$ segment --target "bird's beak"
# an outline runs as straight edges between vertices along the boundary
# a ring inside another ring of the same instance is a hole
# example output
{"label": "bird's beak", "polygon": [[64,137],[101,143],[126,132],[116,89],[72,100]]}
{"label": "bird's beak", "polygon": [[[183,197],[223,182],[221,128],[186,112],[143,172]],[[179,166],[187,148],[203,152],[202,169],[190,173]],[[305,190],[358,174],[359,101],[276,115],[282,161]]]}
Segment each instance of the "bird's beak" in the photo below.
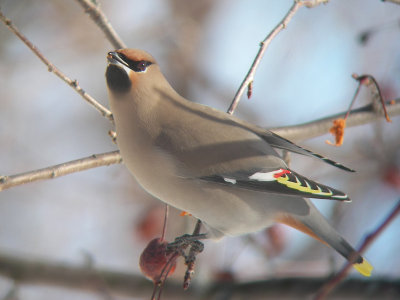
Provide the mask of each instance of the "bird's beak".
{"label": "bird's beak", "polygon": [[107,56],[108,64],[113,64],[118,65],[122,64],[122,65],[126,66],[126,64],[121,58],[118,54],[117,52],[108,52]]}

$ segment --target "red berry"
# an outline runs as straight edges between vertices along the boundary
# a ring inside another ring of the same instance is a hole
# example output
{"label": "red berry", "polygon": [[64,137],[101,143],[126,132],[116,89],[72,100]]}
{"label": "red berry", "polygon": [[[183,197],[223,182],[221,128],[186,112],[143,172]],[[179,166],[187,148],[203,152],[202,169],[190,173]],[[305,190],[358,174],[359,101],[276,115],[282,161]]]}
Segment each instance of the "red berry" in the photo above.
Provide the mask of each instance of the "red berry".
{"label": "red berry", "polygon": [[155,283],[157,283],[163,280],[169,275],[173,273],[176,267],[176,257],[173,257],[175,253],[167,253],[167,247],[168,243],[160,238],[155,238],[149,242],[147,246],[143,251],[140,257],[139,265],[142,272],[146,277],[150,279]]}

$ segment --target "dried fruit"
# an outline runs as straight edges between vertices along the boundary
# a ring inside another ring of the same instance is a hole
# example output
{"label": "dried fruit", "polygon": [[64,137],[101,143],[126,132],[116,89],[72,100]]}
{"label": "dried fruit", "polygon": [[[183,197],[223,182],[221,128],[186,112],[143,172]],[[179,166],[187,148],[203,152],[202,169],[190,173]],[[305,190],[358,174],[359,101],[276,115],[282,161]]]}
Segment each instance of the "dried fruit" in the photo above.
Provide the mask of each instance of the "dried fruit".
{"label": "dried fruit", "polygon": [[176,261],[177,255],[173,252],[168,252],[167,249],[168,242],[160,238],[156,238],[151,240],[143,251],[140,257],[139,264],[140,268],[142,272],[146,277],[150,279],[156,284],[163,282],[167,277],[173,273],[176,267]]}

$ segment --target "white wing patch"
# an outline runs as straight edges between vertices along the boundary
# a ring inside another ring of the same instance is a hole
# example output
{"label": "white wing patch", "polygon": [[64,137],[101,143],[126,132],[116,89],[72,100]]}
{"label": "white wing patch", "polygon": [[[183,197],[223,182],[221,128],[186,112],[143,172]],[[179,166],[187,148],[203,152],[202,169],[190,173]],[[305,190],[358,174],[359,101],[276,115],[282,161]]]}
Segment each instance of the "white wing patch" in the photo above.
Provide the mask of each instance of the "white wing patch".
{"label": "white wing patch", "polygon": [[250,180],[265,181],[276,181],[276,177],[275,175],[279,173],[282,173],[282,169],[278,169],[280,170],[277,170],[269,172],[259,172],[255,173],[249,177]]}
{"label": "white wing patch", "polygon": [[257,172],[247,178],[251,180],[262,182],[276,182],[290,189],[295,190],[313,195],[317,195],[333,199],[349,200],[347,195],[339,191],[333,190],[326,186],[321,185],[297,174],[289,170],[283,169],[280,169],[269,172]]}

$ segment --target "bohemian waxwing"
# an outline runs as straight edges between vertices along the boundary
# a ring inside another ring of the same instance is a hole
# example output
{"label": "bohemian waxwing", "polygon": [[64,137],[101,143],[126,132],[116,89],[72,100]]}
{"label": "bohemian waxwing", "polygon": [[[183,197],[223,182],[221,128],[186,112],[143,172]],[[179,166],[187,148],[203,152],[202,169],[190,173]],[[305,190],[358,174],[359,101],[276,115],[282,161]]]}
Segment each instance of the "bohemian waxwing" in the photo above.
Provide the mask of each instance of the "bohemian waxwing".
{"label": "bohemian waxwing", "polygon": [[296,153],[315,157],[344,170],[353,171],[340,164],[300,147],[289,141],[263,128],[253,125],[228,114],[187,100],[179,95],[170,85],[161,72],[157,63],[152,56],[144,51],[135,49],[122,49],[108,53],[108,66],[106,72],[110,106],[115,120],[118,146],[125,164],[141,186],[155,197],[168,204],[186,212],[203,221],[206,226],[208,237],[217,238],[224,235],[235,236],[254,232],[269,226],[275,222],[286,224],[307,234],[332,247],[351,263],[362,275],[371,276],[372,266],[352,246],[333,229],[308,198],[332,199],[342,201],[350,201],[349,197],[342,192],[311,180],[289,169],[274,148],[282,149]]}

